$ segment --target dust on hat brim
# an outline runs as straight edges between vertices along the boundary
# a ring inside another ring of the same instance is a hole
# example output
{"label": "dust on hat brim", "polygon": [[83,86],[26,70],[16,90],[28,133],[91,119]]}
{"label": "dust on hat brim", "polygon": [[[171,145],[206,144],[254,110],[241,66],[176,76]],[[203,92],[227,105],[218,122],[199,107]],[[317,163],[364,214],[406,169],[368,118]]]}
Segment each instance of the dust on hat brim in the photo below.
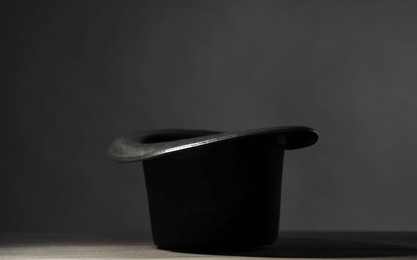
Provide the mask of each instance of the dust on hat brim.
{"label": "dust on hat brim", "polygon": [[174,129],[169,129],[137,132],[129,134],[117,136],[111,142],[108,149],[109,153],[114,160],[120,162],[132,162],[146,160],[176,152],[183,150],[205,145],[222,142],[228,140],[265,135],[283,135],[285,138],[285,149],[288,150],[306,147],[314,144],[318,139],[318,135],[313,129],[302,126],[287,126],[283,127],[278,127],[239,131],[240,132],[222,132],[198,130]]}

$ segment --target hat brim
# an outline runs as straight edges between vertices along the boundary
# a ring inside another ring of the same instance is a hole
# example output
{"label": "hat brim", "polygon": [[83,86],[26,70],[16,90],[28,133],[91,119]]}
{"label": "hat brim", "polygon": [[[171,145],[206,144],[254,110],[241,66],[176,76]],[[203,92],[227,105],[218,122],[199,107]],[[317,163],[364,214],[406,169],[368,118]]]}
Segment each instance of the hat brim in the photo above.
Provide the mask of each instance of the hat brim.
{"label": "hat brim", "polygon": [[285,150],[291,150],[306,147],[314,144],[318,139],[318,135],[313,129],[302,126],[285,126],[283,127],[278,127],[239,131],[240,132],[222,132],[198,130],[174,129],[169,129],[137,132],[129,134],[117,136],[111,142],[108,149],[109,154],[115,161],[122,162],[132,162],[146,160],[192,148],[205,145],[222,142],[229,140],[265,135],[285,136]]}

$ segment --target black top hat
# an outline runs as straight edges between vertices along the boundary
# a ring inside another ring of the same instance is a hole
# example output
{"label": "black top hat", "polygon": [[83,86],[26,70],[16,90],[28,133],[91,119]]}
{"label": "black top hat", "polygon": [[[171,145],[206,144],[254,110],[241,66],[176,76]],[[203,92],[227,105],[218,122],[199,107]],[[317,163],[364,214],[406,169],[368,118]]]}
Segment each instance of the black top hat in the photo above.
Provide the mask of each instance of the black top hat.
{"label": "black top hat", "polygon": [[258,129],[227,133],[211,131],[169,129],[134,133],[118,136],[110,143],[109,152],[113,159],[119,162],[143,161],[144,170],[150,211],[153,239],[157,246],[164,249],[194,251],[231,250],[245,249],[272,243],[277,239],[279,218],[281,186],[281,178],[284,150],[301,148],[314,144],[319,137],[314,130],[307,127],[293,126]]}
{"label": "black top hat", "polygon": [[302,148],[312,145],[317,141],[318,137],[317,133],[311,128],[300,126],[287,126],[281,127],[266,128],[233,132],[223,132],[200,130],[170,129],[137,132],[119,136],[113,139],[109,146],[109,153],[115,161],[122,162],[132,162],[146,160],[174,153],[179,151],[188,150],[201,146],[211,144],[220,143],[237,139],[266,136],[272,136],[281,137],[281,142],[285,142],[285,149],[288,150]]}

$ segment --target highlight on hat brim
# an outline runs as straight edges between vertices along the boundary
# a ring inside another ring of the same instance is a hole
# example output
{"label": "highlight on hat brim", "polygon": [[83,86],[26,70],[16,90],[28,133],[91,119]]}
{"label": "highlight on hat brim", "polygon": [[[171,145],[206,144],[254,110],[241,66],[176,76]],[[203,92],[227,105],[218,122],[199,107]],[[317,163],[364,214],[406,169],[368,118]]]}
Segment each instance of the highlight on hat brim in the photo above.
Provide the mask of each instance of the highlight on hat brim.
{"label": "highlight on hat brim", "polygon": [[168,129],[149,131],[144,131],[118,136],[113,139],[109,145],[108,151],[113,160],[120,162],[132,162],[145,160],[154,158],[187,149],[191,149],[195,147],[222,142],[233,139],[246,138],[255,136],[270,135],[285,136],[285,150],[291,150],[306,147],[314,144],[318,139],[318,135],[312,128],[301,126],[285,126],[283,127],[278,127],[248,130],[236,132],[222,132],[199,130],[175,129]]}

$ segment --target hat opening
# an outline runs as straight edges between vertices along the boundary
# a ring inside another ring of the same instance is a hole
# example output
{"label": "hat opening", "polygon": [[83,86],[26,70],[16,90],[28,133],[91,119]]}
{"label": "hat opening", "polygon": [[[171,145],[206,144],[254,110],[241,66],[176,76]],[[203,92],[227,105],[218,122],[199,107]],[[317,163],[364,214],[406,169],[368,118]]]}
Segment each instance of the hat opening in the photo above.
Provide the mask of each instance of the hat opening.
{"label": "hat opening", "polygon": [[183,132],[177,131],[179,132],[171,131],[173,132],[159,133],[155,133],[144,136],[141,140],[141,143],[146,144],[158,143],[176,141],[184,139],[194,138],[213,134],[215,132],[203,131],[189,131]]}

